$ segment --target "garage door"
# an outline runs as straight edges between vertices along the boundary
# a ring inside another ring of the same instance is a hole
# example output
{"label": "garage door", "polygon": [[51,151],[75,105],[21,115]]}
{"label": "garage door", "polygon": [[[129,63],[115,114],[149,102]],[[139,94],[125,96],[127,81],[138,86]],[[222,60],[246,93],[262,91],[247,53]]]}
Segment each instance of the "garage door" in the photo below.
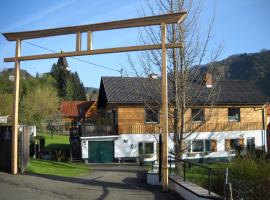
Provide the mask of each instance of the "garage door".
{"label": "garage door", "polygon": [[114,158],[114,141],[89,141],[88,146],[88,158],[89,162],[94,163],[100,163],[113,162]]}

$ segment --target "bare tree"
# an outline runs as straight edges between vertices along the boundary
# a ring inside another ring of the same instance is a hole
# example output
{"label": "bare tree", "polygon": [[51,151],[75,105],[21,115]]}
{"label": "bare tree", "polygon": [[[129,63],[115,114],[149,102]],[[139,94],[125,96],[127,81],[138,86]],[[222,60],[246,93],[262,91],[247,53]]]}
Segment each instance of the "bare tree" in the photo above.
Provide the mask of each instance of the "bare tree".
{"label": "bare tree", "polygon": [[[169,94],[169,129],[173,134],[171,139],[174,143],[174,154],[176,158],[181,159],[187,147],[186,140],[193,134],[195,134],[204,123],[193,124],[192,121],[201,116],[205,109],[208,109],[207,115],[204,115],[202,121],[205,122],[210,119],[212,109],[219,92],[218,84],[223,74],[222,70],[217,71],[215,67],[215,63],[221,51],[220,45],[214,51],[209,51],[209,45],[213,36],[212,33],[214,21],[214,14],[209,23],[204,35],[200,32],[199,21],[202,5],[200,1],[184,0],[149,0],[146,7],[143,11],[143,16],[150,12],[151,15],[154,15],[187,11],[188,15],[183,23],[177,24],[167,25],[167,43],[181,43],[182,47],[175,49],[167,50],[167,55]],[[161,50],[143,52],[138,58],[141,69],[129,55],[130,64],[138,76],[154,73],[160,74],[161,70]],[[161,38],[160,27],[147,27],[140,33],[143,43],[147,43],[160,44]],[[145,91],[151,93],[154,89],[159,93],[162,91],[160,85],[153,81],[152,91],[147,91],[147,87],[142,81],[142,87],[145,87]],[[197,108],[196,113],[194,113],[191,119],[191,108]],[[150,106],[149,99],[144,102]],[[176,171],[180,170],[180,166],[176,166]],[[214,74],[214,80],[210,74]],[[162,103],[156,100],[156,104]],[[202,65],[207,62],[207,66]],[[209,83],[208,87],[205,86]]]}

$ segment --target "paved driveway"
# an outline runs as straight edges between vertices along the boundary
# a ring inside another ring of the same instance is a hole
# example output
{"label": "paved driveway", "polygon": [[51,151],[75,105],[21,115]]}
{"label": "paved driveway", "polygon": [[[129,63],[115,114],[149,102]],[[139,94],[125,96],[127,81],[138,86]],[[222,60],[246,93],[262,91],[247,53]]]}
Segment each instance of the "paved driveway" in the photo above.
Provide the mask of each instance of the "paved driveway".
{"label": "paved driveway", "polygon": [[171,191],[167,193],[161,192],[161,188],[147,185],[144,174],[145,172],[143,168],[134,164],[109,164],[103,165],[100,164],[96,165],[92,165],[93,170],[90,174],[80,177],[68,178],[55,176],[35,175],[17,175],[15,176],[0,172],[0,200],[11,199],[35,199],[39,200],[74,199],[101,200],[105,199],[118,200],[137,200],[141,199],[154,200],[159,200],[163,199],[170,200],[181,199],[177,194]]}

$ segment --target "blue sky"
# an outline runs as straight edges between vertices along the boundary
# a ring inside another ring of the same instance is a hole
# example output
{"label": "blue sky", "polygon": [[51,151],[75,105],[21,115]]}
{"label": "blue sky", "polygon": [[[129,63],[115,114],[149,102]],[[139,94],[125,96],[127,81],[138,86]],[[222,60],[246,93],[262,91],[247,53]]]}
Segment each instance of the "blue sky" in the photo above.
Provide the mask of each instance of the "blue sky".
{"label": "blue sky", "polygon": [[[138,13],[145,4],[146,0],[56,0],[48,0],[44,1],[30,0],[1,0],[0,5],[0,32],[13,32],[67,26],[93,23],[116,20],[138,17]],[[219,59],[225,58],[233,54],[257,52],[263,49],[270,49],[270,27],[269,23],[270,15],[270,0],[205,0],[200,22],[200,27],[205,27],[209,21],[211,15],[215,10],[216,16],[214,30],[214,38],[211,49],[221,43],[223,47],[223,51]],[[138,29],[125,29],[94,33],[93,48],[102,48],[129,45],[134,45],[139,43]],[[85,86],[99,87],[100,76],[116,76],[120,73],[100,68],[68,58],[68,62],[72,71],[77,71]],[[123,67],[128,69],[127,55],[124,53],[119,54],[112,54],[92,56],[80,57],[82,59],[118,70]],[[65,36],[46,39],[42,39],[30,40],[29,42],[57,51],[71,51],[75,49],[75,36]],[[48,72],[57,59],[48,59],[50,60],[29,61],[21,63],[21,67],[27,70],[32,74]],[[14,67],[14,63],[3,63],[3,57],[13,57],[15,44],[7,41],[0,35],[0,69]],[[22,48],[22,55],[36,54],[41,53],[50,53],[35,47],[23,43]],[[86,48],[84,44],[85,38],[83,40],[83,48]]]}

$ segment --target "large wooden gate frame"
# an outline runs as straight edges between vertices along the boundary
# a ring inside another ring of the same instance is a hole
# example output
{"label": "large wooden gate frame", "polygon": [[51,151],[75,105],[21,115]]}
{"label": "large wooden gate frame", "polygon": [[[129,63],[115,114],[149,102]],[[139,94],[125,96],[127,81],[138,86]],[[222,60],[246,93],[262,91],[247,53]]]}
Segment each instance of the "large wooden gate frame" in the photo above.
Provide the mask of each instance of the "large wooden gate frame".
{"label": "large wooden gate frame", "polygon": [[[166,48],[180,48],[182,44],[180,43],[176,43],[166,44],[166,25],[180,23],[183,21],[187,14],[186,12],[179,12],[170,14],[160,15],[138,18],[124,20],[93,24],[77,26],[49,29],[30,31],[23,32],[3,33],[1,34],[9,41],[16,41],[15,57],[4,58],[4,62],[15,62],[15,67],[14,74],[15,78],[14,83],[14,90],[13,113],[12,117],[13,119],[13,125],[12,132],[13,136],[12,149],[12,174],[17,174],[18,168],[17,158],[18,136],[18,111],[19,95],[20,61],[66,57],[114,53],[149,50],[162,49],[162,118],[163,116],[162,125],[162,132],[163,154],[162,170],[163,174],[162,182],[164,191],[168,191],[168,104],[167,102],[168,98],[167,83]],[[153,26],[155,25],[160,25],[162,38],[161,44],[157,44],[134,46],[129,46],[112,48],[98,49],[92,49],[92,33],[96,31],[102,31],[116,29],[120,29],[138,27]],[[76,51],[45,54],[21,56],[21,41],[30,39],[50,37],[55,36],[67,35],[69,34],[76,34]],[[81,38],[83,32],[87,32],[87,50],[82,50],[81,45]]]}

